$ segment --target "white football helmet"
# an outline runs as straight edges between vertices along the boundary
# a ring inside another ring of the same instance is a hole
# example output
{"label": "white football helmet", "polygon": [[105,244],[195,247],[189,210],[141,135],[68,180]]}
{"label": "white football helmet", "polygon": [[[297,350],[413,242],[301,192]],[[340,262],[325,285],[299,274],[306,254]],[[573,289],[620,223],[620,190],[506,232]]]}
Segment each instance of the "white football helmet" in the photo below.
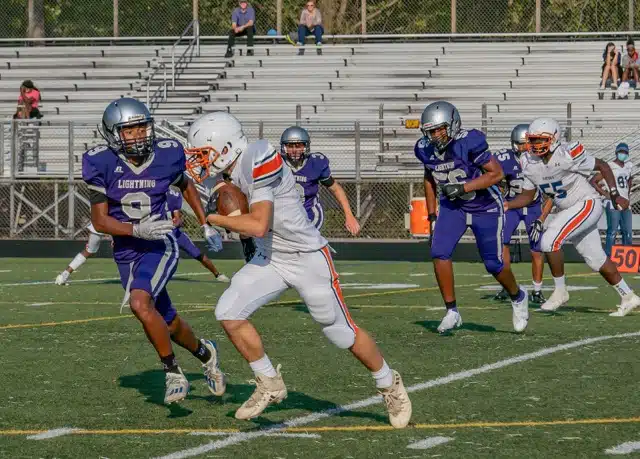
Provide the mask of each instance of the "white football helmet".
{"label": "white football helmet", "polygon": [[185,151],[187,158],[187,172],[196,182],[200,183],[206,179],[210,174],[214,175],[222,172],[232,165],[237,158],[245,151],[248,145],[248,140],[238,119],[226,112],[213,112],[203,115],[194,121],[189,130],[187,137],[187,147]]}
{"label": "white football helmet", "polygon": [[544,156],[549,153],[553,153],[560,145],[560,141],[561,129],[559,124],[554,118],[537,118],[531,122],[528,128],[527,135],[527,141],[529,144],[529,151],[536,156]]}

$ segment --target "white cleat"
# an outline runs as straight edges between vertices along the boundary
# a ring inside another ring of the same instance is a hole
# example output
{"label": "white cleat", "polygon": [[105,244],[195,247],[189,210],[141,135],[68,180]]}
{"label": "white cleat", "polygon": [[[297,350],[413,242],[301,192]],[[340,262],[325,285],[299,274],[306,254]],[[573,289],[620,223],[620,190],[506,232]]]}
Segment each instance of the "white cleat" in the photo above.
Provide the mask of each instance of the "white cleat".
{"label": "white cleat", "polygon": [[391,425],[395,428],[403,428],[408,425],[412,414],[412,405],[402,381],[400,374],[396,371],[392,369],[393,377],[393,384],[388,388],[381,389],[379,392],[383,397],[389,417]]}
{"label": "white cleat", "polygon": [[203,369],[206,382],[210,392],[217,396],[221,396],[225,393],[226,387],[226,379],[224,373],[220,370],[219,363],[219,355],[215,342],[209,340],[201,339],[202,344],[211,352],[211,358],[206,363],[202,364]]}
{"label": "white cleat", "polygon": [[566,303],[567,303],[570,297],[568,292],[565,287],[564,289],[555,289],[551,296],[547,300],[540,308],[543,311],[554,311]]}
{"label": "white cleat", "polygon": [[223,283],[229,283],[230,281],[230,279],[224,274],[220,273],[216,278],[217,281]]}
{"label": "white cleat", "polygon": [[241,420],[248,420],[259,416],[269,405],[281,403],[288,395],[287,390],[280,372],[281,365],[278,365],[276,369],[277,375],[274,377],[269,377],[262,375],[258,375],[255,380],[256,388],[254,392],[249,399],[242,404],[235,414],[235,418]]}
{"label": "white cleat", "polygon": [[65,277],[66,270],[65,272],[58,275],[55,280],[55,284],[58,285],[62,286],[63,285],[68,285],[68,282],[67,282],[69,275],[68,277],[68,273]]}
{"label": "white cleat", "polygon": [[522,291],[524,291],[524,299],[518,302],[516,301],[512,301],[512,306],[513,310],[512,319],[514,330],[517,332],[521,332],[525,330],[528,324],[529,317],[528,304],[528,295],[527,291],[521,288]]}
{"label": "white cleat", "polygon": [[182,372],[183,371],[178,367],[179,373],[166,372],[165,377],[165,382],[166,388],[164,402],[167,406],[172,403],[181,401],[186,398],[190,388],[190,384]]}
{"label": "white cleat", "polygon": [[448,309],[446,314],[437,328],[438,333],[443,333],[451,330],[455,328],[459,328],[463,323],[460,314],[456,311],[452,309]]}
{"label": "white cleat", "polygon": [[618,306],[618,310],[610,314],[610,316],[615,317],[622,317],[628,314],[634,309],[640,305],[640,297],[632,292],[622,297],[622,304]]}

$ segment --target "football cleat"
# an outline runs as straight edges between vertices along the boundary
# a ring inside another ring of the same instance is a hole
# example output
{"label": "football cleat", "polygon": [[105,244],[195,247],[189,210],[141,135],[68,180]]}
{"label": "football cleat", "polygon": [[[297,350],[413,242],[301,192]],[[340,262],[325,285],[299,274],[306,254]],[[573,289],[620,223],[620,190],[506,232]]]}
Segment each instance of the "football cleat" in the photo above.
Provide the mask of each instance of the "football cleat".
{"label": "football cleat", "polygon": [[618,306],[618,310],[610,314],[610,316],[615,317],[622,317],[628,314],[634,309],[640,305],[640,297],[632,292],[622,297],[622,304]]}
{"label": "football cleat", "polygon": [[397,371],[393,370],[393,384],[388,388],[381,389],[379,392],[383,397],[389,417],[391,425],[395,428],[403,428],[407,426],[411,418],[412,412],[412,405],[407,392],[403,384],[401,376]]}
{"label": "football cleat", "polygon": [[524,293],[523,299],[520,301],[512,301],[512,306],[513,310],[512,317],[512,321],[515,332],[521,332],[525,330],[527,326],[529,318],[528,303],[528,296],[527,291],[521,288]]}
{"label": "football cleat", "polygon": [[554,311],[563,305],[568,301],[570,297],[568,292],[566,288],[558,289],[556,288],[550,297],[540,308],[543,311]]}
{"label": "football cleat", "polygon": [[530,298],[530,302],[534,304],[542,305],[546,300],[542,292],[540,291],[535,291],[531,294]]}
{"label": "football cleat", "polygon": [[437,328],[438,333],[443,333],[451,330],[455,328],[459,328],[463,323],[460,315],[456,310],[452,309],[448,309],[446,314]]}
{"label": "football cleat", "polygon": [[276,369],[277,375],[274,377],[269,377],[262,375],[257,375],[255,381],[250,381],[256,383],[256,389],[249,399],[242,404],[235,414],[235,418],[241,420],[248,420],[259,416],[269,405],[281,403],[288,395],[287,390],[280,372],[281,365],[278,365]]}
{"label": "football cleat", "polygon": [[68,285],[68,279],[69,275],[67,271],[64,271],[64,272],[58,275],[55,280],[55,284],[58,285],[62,286],[63,285]]}
{"label": "football cleat", "polygon": [[190,388],[190,384],[179,367],[178,369],[180,373],[166,372],[165,377],[165,384],[166,388],[165,393],[164,403],[168,405],[172,403],[181,401],[186,398]]}
{"label": "football cleat", "polygon": [[219,363],[219,354],[215,342],[209,340],[201,339],[202,344],[210,351],[211,357],[206,363],[202,364],[205,378],[210,392],[217,396],[221,396],[225,393],[226,387],[226,379],[224,373],[220,370]]}
{"label": "football cleat", "polygon": [[217,281],[223,283],[229,283],[230,281],[230,280],[225,274],[221,273],[220,272],[216,278]]}
{"label": "football cleat", "polygon": [[506,301],[509,297],[508,292],[503,288],[501,291],[496,294],[493,298],[493,300],[500,301]]}

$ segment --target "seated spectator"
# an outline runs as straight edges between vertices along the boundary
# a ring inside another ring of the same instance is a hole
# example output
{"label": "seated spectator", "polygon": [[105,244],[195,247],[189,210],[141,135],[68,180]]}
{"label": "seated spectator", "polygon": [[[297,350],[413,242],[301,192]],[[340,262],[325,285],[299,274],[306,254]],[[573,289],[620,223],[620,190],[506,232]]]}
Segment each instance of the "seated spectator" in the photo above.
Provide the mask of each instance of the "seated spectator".
{"label": "seated spectator", "polygon": [[255,28],[255,12],[254,8],[250,6],[246,0],[239,0],[239,6],[234,9],[232,13],[232,27],[229,33],[227,48],[225,58],[229,58],[233,56],[234,53],[235,37],[247,35],[247,56],[253,56],[253,48]]}
{"label": "seated spectator", "polygon": [[[322,43],[322,36],[324,32],[322,24],[322,18],[320,10],[316,8],[315,0],[308,0],[305,7],[302,11],[298,27],[297,46],[304,46],[306,36],[310,35],[314,35],[317,49],[317,54],[321,55],[322,51],[321,47]],[[299,54],[304,54],[304,49],[299,50]]]}
{"label": "seated spectator", "polygon": [[634,40],[630,38],[627,42],[627,53],[624,54],[621,59],[621,63],[623,71],[622,78],[622,82],[627,82],[630,78],[634,80],[637,84],[639,77],[639,72],[640,61],[638,53],[635,48]]}
{"label": "seated spectator", "polygon": [[618,85],[619,76],[621,73],[619,70],[621,58],[620,52],[616,51],[616,47],[613,42],[609,42],[606,47],[603,53],[602,78],[600,89],[605,89],[610,78],[611,82],[610,85],[612,89],[617,89]]}
{"label": "seated spectator", "polygon": [[16,112],[13,117],[15,119],[23,119],[42,118],[42,115],[39,110],[38,107],[41,97],[40,92],[35,86],[31,80],[26,80],[21,84],[20,91],[20,95],[18,99],[18,106]]}

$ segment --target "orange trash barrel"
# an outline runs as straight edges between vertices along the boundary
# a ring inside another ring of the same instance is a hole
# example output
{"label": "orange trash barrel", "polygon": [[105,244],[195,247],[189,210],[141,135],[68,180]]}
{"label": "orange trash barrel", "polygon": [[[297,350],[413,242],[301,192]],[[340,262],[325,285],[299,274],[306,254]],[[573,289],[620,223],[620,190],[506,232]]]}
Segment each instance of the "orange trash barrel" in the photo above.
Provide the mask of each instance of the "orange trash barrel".
{"label": "orange trash barrel", "polygon": [[429,228],[428,213],[426,203],[426,199],[422,197],[411,198],[410,211],[410,231],[412,236],[417,237],[429,237]]}

